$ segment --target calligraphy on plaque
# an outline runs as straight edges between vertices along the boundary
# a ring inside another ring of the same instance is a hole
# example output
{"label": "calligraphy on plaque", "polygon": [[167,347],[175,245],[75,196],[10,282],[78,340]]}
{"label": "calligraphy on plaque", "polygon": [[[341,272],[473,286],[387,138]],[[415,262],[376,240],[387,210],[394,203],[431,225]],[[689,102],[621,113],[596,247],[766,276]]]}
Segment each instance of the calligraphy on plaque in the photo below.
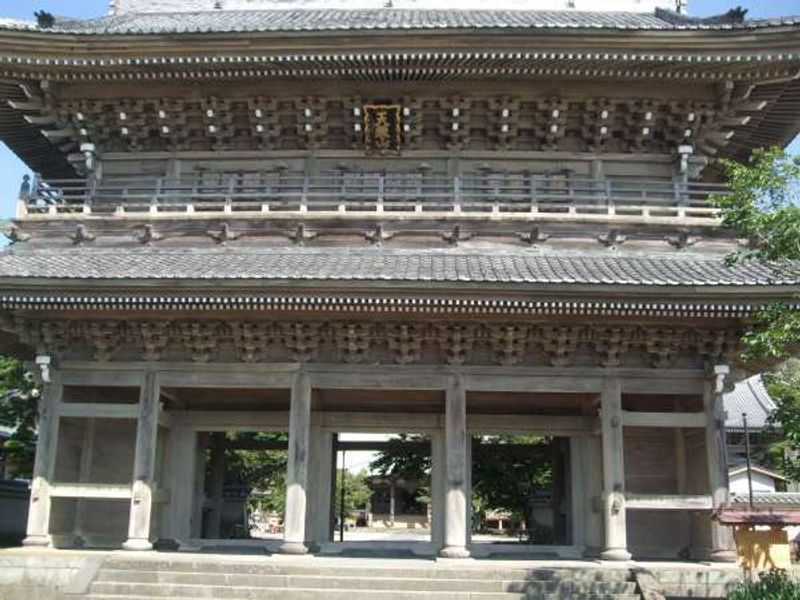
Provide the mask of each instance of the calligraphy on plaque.
{"label": "calligraphy on plaque", "polygon": [[383,154],[400,152],[402,141],[402,109],[400,105],[376,105],[364,105],[363,116],[364,144],[368,153],[378,153]]}

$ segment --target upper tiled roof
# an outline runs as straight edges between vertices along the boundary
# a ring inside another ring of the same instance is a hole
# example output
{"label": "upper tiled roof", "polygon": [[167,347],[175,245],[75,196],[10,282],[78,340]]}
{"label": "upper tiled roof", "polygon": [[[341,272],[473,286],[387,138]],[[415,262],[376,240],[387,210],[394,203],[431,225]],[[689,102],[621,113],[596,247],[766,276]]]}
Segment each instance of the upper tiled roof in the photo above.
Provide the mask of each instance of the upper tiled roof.
{"label": "upper tiled roof", "polygon": [[[400,9],[350,9],[231,10],[137,13],[127,13],[86,20],[57,19],[54,27],[42,31],[77,34],[141,34],[229,32],[333,31],[340,30],[482,29],[491,28],[516,29],[589,29],[628,30],[702,30],[749,29],[800,24],[800,17],[790,17],[722,23],[690,18],[660,10],[652,13],[526,10],[464,10]],[[0,29],[40,30],[35,23],[11,20],[0,20]]]}
{"label": "upper tiled roof", "polygon": [[800,284],[800,268],[787,266],[779,268],[751,262],[725,267],[723,257],[595,254],[581,255],[462,251],[426,250],[271,248],[247,248],[233,246],[206,250],[166,249],[129,249],[75,248],[59,252],[10,249],[0,254],[0,278],[116,279],[221,280],[388,281],[405,282],[559,284],[642,286],[775,286]]}
{"label": "upper tiled roof", "polygon": [[775,410],[776,406],[767,391],[760,375],[756,375],[735,384],[734,390],[724,394],[724,406],[726,413],[726,429],[743,429],[743,414],[747,414],[748,428],[755,430],[764,428],[767,424],[769,415]]}

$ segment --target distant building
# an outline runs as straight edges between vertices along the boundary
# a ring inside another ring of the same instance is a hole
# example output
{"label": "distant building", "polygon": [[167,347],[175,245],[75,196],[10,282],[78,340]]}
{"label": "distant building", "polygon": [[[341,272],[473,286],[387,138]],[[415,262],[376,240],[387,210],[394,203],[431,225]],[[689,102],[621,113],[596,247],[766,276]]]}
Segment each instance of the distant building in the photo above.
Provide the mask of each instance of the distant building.
{"label": "distant building", "polygon": [[[752,482],[752,487],[753,493],[771,493],[785,491],[786,485],[790,479],[776,472],[757,465],[751,465],[750,469]],[[747,469],[746,464],[740,464],[729,469],[729,490],[731,494],[739,496],[749,494],[749,487]]]}

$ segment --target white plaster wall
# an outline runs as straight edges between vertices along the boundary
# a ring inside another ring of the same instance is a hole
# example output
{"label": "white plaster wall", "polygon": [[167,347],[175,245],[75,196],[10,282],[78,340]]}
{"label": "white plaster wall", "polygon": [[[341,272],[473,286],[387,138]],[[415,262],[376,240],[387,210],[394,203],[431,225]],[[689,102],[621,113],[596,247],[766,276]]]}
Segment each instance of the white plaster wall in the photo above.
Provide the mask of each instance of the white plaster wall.
{"label": "white plaster wall", "polygon": [[[752,482],[753,492],[775,492],[775,483],[774,479],[760,472],[752,471]],[[747,473],[746,471],[730,476],[729,481],[729,489],[731,493],[740,494],[745,495],[749,493]]]}

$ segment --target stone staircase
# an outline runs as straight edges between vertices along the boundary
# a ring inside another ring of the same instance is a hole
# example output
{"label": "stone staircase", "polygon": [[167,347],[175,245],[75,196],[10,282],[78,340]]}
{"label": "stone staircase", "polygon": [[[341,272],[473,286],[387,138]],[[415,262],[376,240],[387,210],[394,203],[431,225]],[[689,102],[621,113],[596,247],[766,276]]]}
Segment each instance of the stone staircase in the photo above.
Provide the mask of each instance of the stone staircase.
{"label": "stone staircase", "polygon": [[208,556],[166,558],[162,556],[155,558],[136,558],[109,556],[101,565],[84,594],[69,596],[86,600],[174,600],[193,599],[260,600],[434,600],[642,600],[630,569],[624,568],[605,569],[593,567],[527,569],[508,564],[452,565],[421,561],[398,561],[394,564],[364,560],[345,560],[321,562],[314,559],[244,561]]}

